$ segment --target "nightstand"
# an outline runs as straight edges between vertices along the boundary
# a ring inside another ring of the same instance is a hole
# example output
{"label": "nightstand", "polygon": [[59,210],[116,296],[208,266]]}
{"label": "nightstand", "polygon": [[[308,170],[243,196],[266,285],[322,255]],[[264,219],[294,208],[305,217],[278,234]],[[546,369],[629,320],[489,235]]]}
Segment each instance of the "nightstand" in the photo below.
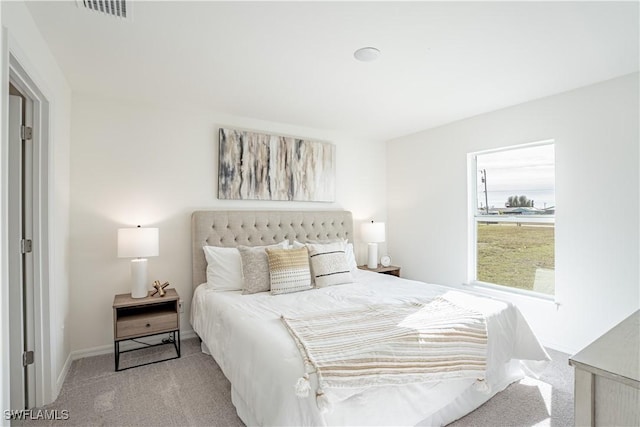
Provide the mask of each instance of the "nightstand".
{"label": "nightstand", "polygon": [[400,270],[401,268],[397,266],[388,266],[386,267],[379,264],[378,263],[378,267],[374,269],[369,268],[367,265],[362,265],[358,266],[358,268],[364,270],[383,274],[394,275],[392,276],[400,277]]}
{"label": "nightstand", "polygon": [[[173,359],[180,357],[180,327],[179,296],[175,289],[167,289],[165,297],[153,296],[148,296],[144,298],[132,298],[130,294],[120,294],[115,296],[113,304],[115,369],[117,371]],[[119,369],[120,353],[129,352],[166,344],[173,344],[177,355],[173,357]],[[171,339],[157,344],[151,344],[146,346],[120,351],[120,342],[160,334],[171,333]]]}

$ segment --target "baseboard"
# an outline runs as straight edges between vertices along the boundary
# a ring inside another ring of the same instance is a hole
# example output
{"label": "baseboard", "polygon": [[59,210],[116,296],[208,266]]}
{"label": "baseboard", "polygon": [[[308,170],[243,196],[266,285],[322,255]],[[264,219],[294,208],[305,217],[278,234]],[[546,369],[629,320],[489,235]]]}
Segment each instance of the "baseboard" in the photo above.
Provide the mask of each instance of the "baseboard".
{"label": "baseboard", "polygon": [[190,330],[186,331],[181,331],[181,341],[187,339],[198,337],[194,330]]}
{"label": "baseboard", "polygon": [[69,371],[71,364],[74,359],[72,359],[72,352],[67,357],[64,364],[62,369],[57,379],[55,389],[55,396],[52,396],[52,401],[56,400],[62,388],[65,379]]}
{"label": "baseboard", "polygon": [[[104,345],[85,349],[77,350],[71,352],[70,357],[71,361],[76,360],[83,358],[107,354],[112,354],[114,350],[113,344],[107,344],[109,345]],[[181,341],[187,339],[196,337],[198,335],[192,330],[188,330],[186,331],[180,331]],[[120,346],[122,350],[127,350],[138,346],[134,343],[130,342],[126,342],[122,342]]]}

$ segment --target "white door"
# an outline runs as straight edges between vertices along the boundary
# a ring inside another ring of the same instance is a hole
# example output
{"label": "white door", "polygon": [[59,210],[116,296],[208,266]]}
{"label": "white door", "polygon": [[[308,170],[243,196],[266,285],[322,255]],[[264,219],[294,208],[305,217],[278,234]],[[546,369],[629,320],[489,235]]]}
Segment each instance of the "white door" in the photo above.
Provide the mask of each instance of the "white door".
{"label": "white door", "polygon": [[9,268],[9,298],[10,344],[10,389],[11,409],[21,409],[33,407],[35,403],[35,368],[32,355],[28,353],[34,349],[34,309],[33,256],[31,248],[33,241],[33,206],[32,202],[33,192],[33,152],[29,134],[23,130],[23,124],[29,121],[29,101],[19,96],[10,95],[9,104],[9,145],[8,149],[9,171],[9,228],[8,232]]}

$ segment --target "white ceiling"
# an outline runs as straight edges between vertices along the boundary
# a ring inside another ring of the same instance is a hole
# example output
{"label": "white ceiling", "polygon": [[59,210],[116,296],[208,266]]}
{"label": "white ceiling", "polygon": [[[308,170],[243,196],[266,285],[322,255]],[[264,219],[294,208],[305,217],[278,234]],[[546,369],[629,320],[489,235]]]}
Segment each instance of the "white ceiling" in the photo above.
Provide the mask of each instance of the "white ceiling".
{"label": "white ceiling", "polygon": [[[130,4],[133,19],[124,21],[80,9],[74,1],[57,2],[28,2],[28,7],[75,92],[156,103],[185,105],[229,114],[343,132],[365,138],[384,140],[633,72],[639,70],[639,2],[319,2],[138,2]],[[366,64],[353,59],[353,51],[364,46],[375,46],[383,53],[378,61]]]}

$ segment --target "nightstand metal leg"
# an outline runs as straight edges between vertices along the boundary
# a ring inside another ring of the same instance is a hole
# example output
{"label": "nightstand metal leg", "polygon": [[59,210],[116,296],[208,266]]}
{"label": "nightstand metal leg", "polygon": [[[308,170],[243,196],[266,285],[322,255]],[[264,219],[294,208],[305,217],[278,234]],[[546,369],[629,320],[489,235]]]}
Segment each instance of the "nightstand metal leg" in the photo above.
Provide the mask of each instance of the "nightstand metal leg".
{"label": "nightstand metal leg", "polygon": [[115,370],[116,372],[119,371],[119,358],[120,354],[119,343],[118,341],[114,341],[114,345],[115,365]]}
{"label": "nightstand metal leg", "polygon": [[[155,344],[147,344],[141,347],[128,349],[121,351],[120,348],[120,341],[114,341],[115,365],[115,371],[117,372],[127,370],[136,367],[143,366],[180,358],[181,354],[180,332],[179,330],[167,331],[171,334],[169,339]],[[152,347],[163,346],[169,344],[173,344],[176,351],[176,356],[170,357],[163,359],[131,366],[128,366],[120,369],[119,365],[121,353],[125,353],[137,351]],[[146,337],[167,333],[166,331],[162,333],[146,335]],[[127,341],[126,339],[121,341]]]}

